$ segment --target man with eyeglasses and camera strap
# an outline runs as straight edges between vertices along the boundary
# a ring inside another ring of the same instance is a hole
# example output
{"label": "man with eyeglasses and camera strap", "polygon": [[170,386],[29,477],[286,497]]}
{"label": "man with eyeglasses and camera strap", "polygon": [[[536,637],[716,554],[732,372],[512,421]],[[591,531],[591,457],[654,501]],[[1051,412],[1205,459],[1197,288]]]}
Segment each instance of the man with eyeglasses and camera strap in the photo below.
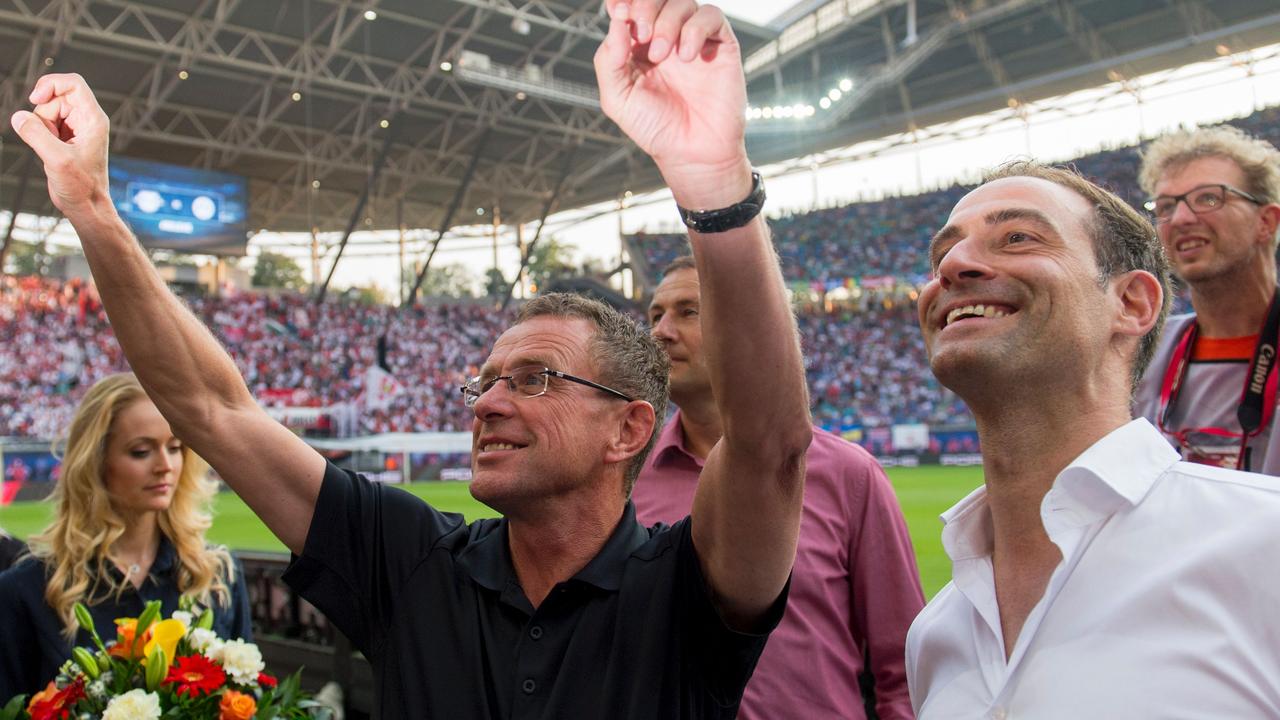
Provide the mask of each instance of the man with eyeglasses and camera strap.
{"label": "man with eyeglasses and camera strap", "polygon": [[806,451],[811,437],[807,392],[796,327],[761,211],[765,189],[745,150],[746,89],[739,44],[720,10],[688,0],[607,0],[609,30],[595,57],[602,109],[659,168],[688,227],[703,286],[704,312],[716,320],[705,341],[711,379],[725,424],[724,439],[709,453],[691,516],[669,526],[641,527],[628,497],[666,408],[667,356],[640,326],[601,303],[574,296],[548,295],[528,303],[458,398],[474,411],[471,493],[504,517],[471,522],[334,466],[259,408],[227,352],[166,286],[111,204],[107,178],[108,119],[83,77],[44,75],[29,96],[34,109],[13,114],[11,125],[43,160],[51,198],[77,230],[116,335],[137,376],[179,436],[209,463],[296,556],[285,577],[369,658],[375,673],[375,716],[387,718],[732,718],[765,640],[784,612],[799,531]]}
{"label": "man with eyeglasses and camera strap", "polygon": [[1280,476],[1280,433],[1274,432],[1277,391],[1276,353],[1280,336],[1280,292],[1277,288],[1276,249],[1280,210],[1280,153],[1271,144],[1228,125],[1170,134],[1153,142],[1143,155],[1140,182],[1151,197],[1147,204],[1174,272],[1189,288],[1194,313],[1171,317],[1135,396],[1135,413],[1152,421],[1188,461]]}

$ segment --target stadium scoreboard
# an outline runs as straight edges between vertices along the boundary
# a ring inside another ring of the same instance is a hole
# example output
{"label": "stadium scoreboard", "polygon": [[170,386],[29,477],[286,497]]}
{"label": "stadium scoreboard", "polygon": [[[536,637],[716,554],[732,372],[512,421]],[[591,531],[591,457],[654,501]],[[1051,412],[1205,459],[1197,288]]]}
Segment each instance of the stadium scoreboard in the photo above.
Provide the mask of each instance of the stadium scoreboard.
{"label": "stadium scoreboard", "polygon": [[114,206],[144,246],[213,255],[244,255],[247,241],[248,198],[247,179],[231,174],[113,155],[109,164],[110,195]]}

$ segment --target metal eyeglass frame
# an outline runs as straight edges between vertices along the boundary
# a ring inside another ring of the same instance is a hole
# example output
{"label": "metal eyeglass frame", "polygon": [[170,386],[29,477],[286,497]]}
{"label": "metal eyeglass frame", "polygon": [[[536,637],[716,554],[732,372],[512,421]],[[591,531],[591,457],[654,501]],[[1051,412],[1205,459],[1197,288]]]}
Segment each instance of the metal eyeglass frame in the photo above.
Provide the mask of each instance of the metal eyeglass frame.
{"label": "metal eyeglass frame", "polygon": [[[1252,194],[1229,185],[1218,183],[1198,186],[1180,195],[1162,195],[1144,202],[1144,208],[1151,212],[1157,223],[1165,223],[1172,219],[1179,203],[1184,203],[1194,215],[1200,215],[1215,212],[1225,207],[1228,194],[1234,194],[1260,206],[1267,204],[1262,199]],[[1199,194],[1211,188],[1217,188],[1221,195],[1221,203],[1214,207],[1198,209],[1191,201],[1191,196]],[[1157,204],[1163,200],[1171,201],[1169,214],[1163,217],[1157,213]]]}
{"label": "metal eyeglass frame", "polygon": [[[501,380],[506,380],[509,391],[525,398],[539,397],[545,394],[549,387],[549,378],[554,377],[580,384],[596,389],[630,402],[635,399],[614,389],[592,381],[542,366],[530,365],[513,369],[509,375],[492,377],[487,379],[480,377],[473,378],[460,388],[464,398],[464,405],[469,408],[474,407],[481,396]],[[542,388],[538,392],[530,394],[523,391],[516,381],[516,375],[524,375],[528,377],[539,376],[543,378]]]}

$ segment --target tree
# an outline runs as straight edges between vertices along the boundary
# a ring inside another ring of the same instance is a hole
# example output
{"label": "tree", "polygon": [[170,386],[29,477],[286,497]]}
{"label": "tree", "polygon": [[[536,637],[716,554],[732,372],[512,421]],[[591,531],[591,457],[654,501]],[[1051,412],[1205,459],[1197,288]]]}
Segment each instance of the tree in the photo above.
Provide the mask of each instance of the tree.
{"label": "tree", "polygon": [[507,293],[510,287],[510,283],[506,280],[500,270],[496,268],[490,268],[486,273],[486,295],[493,298],[501,298]]}
{"label": "tree", "polygon": [[257,257],[251,281],[253,286],[261,288],[282,288],[292,290],[303,290],[307,285],[302,269],[295,260],[287,256],[263,250]]}
{"label": "tree", "polygon": [[33,275],[40,276],[47,275],[50,271],[54,254],[50,252],[46,242],[32,243],[14,240],[11,244],[6,264],[12,268],[12,274],[20,276]]}
{"label": "tree", "polygon": [[367,305],[385,305],[390,304],[386,291],[382,287],[375,285],[370,285],[366,286],[354,286],[346,289],[343,293],[343,297],[351,302]]}
{"label": "tree", "polygon": [[562,242],[554,235],[548,238],[540,239],[530,255],[527,268],[528,278],[538,288],[544,287],[550,279],[560,276],[574,273],[574,266],[571,255],[576,251],[576,247]]}
{"label": "tree", "polygon": [[[473,298],[476,294],[477,278],[463,264],[452,264],[429,268],[419,289],[419,297]],[[404,280],[407,291],[416,279],[416,272],[411,268],[405,268]]]}

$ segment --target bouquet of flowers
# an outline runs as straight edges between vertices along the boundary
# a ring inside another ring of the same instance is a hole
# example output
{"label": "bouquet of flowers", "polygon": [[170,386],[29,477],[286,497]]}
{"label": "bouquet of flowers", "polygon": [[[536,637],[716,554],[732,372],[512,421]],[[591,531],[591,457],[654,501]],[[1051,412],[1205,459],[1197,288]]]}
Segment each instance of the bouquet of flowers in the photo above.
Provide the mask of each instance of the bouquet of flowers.
{"label": "bouquet of flowers", "polygon": [[0,720],[64,720],[87,717],[109,720],[157,720],[164,718],[215,720],[330,719],[332,710],[307,698],[300,690],[297,672],[282,682],[265,673],[261,653],[254,644],[238,640],[222,641],[211,631],[213,612],[192,606],[174,613],[170,619],[160,619],[160,601],[151,601],[138,618],[117,618],[117,638],[104,643],[97,633],[87,609],[79,603],[74,607],[79,626],[91,634],[95,648],[75,647],[71,658],[44,690],[29,698],[16,696],[0,712]]}

